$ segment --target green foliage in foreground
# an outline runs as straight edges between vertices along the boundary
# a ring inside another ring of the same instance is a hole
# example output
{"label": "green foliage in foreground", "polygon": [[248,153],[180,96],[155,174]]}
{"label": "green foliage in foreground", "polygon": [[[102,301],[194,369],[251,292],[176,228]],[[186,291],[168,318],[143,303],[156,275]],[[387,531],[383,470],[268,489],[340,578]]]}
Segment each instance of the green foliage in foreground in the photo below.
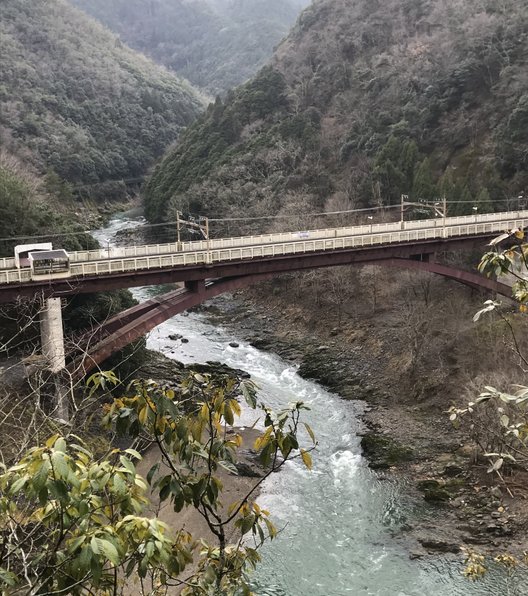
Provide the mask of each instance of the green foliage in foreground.
{"label": "green foliage in foreground", "polygon": [[[501,390],[491,386],[486,386],[484,391],[464,408],[450,407],[450,420],[458,425],[461,419],[469,419],[472,429],[472,434],[478,446],[490,463],[488,472],[497,473],[502,481],[501,470],[507,463],[528,468],[528,386],[521,384],[515,384],[510,391]],[[519,309],[522,314],[528,313],[528,246],[525,242],[525,231],[515,230],[502,235],[492,242],[495,249],[483,255],[479,268],[480,272],[497,277],[507,275],[513,279],[512,296],[519,304]],[[493,300],[487,300],[482,309],[474,315],[475,323],[484,315],[496,313],[511,335],[513,342],[513,347],[525,375],[528,364],[528,357],[523,351],[523,343],[518,337],[515,320],[510,313],[501,312],[501,303]],[[515,243],[504,250],[499,249],[500,243],[505,240]]]}
{"label": "green foliage in foreground", "polygon": [[[140,578],[142,593],[154,593],[166,586],[180,586],[186,596],[250,594],[246,572],[259,561],[258,546],[277,535],[268,513],[251,498],[259,484],[289,459],[300,457],[307,467],[311,467],[310,450],[316,446],[312,431],[305,425],[312,446],[307,451],[299,447],[300,414],[305,407],[300,401],[277,413],[257,402],[254,385],[225,375],[216,377],[194,373],[184,379],[177,391],[164,389],[153,382],[134,382],[125,396],[114,400],[107,410],[104,422],[131,437],[140,437],[159,449],[160,461],[147,473],[147,482],[137,474],[135,462],[142,457],[133,449],[114,449],[99,461],[73,434],[68,437],[54,436],[44,445],[30,449],[21,460],[0,475],[0,547],[1,554],[0,587],[12,594],[35,593],[118,594]],[[239,501],[230,504],[221,502],[223,486],[217,474],[221,468],[236,475],[237,451],[242,443],[241,437],[232,426],[241,409],[237,398],[242,393],[251,408],[262,411],[266,430],[254,443],[266,472]],[[148,484],[161,502],[168,501],[176,512],[191,507],[206,521],[212,539],[194,537],[179,528],[169,528],[159,520],[145,515],[148,500]],[[96,391],[117,381],[112,372],[92,376],[88,384]],[[194,558],[196,565],[192,571],[184,573]]]}
{"label": "green foliage in foreground", "polygon": [[[511,370],[520,372],[521,383],[515,383],[513,378],[509,389],[502,389],[487,385],[478,396],[463,407],[453,406],[449,409],[450,419],[454,425],[462,427],[474,441],[483,457],[489,461],[488,473],[496,475],[503,489],[513,498],[515,488],[510,488],[506,474],[520,470],[525,472],[528,468],[528,386],[525,382],[528,365],[528,357],[521,333],[528,308],[528,245],[526,241],[526,232],[522,230],[513,230],[498,237],[490,243],[493,248],[482,257],[479,268],[481,272],[494,277],[508,276],[513,281],[512,296],[519,305],[520,315],[502,308],[502,303],[488,299],[474,317],[475,322],[490,315],[497,314],[500,322],[508,331],[511,337],[515,363]],[[489,572],[490,561],[480,553],[470,550],[466,554],[464,574],[471,580],[477,580]],[[528,560],[525,552],[521,559],[508,553],[500,553],[493,559],[494,563],[505,568],[511,577],[518,572],[525,573]],[[505,240],[510,245],[505,248],[500,247]],[[505,510],[500,506],[499,511]]]}

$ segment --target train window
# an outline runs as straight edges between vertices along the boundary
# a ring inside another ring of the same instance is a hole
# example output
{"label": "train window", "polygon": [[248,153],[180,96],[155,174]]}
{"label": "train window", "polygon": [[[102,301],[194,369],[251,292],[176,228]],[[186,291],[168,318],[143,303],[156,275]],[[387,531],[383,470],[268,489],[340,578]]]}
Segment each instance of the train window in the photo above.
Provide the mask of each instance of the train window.
{"label": "train window", "polygon": [[28,256],[33,274],[36,275],[43,275],[69,272],[70,264],[68,254],[63,250],[53,250],[51,251],[46,251],[30,252]]}

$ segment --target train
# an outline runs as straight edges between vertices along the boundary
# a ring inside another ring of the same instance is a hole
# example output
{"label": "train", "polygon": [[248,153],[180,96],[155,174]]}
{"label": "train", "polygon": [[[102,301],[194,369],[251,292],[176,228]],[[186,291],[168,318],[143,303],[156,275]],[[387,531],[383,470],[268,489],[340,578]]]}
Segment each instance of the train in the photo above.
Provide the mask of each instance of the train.
{"label": "train", "polygon": [[54,249],[51,243],[36,243],[38,244],[17,245],[14,250],[14,254],[15,264],[18,269],[25,269],[29,268],[31,273],[31,278],[36,280],[43,279],[55,279],[66,278],[70,276],[70,258],[67,252],[63,249]]}

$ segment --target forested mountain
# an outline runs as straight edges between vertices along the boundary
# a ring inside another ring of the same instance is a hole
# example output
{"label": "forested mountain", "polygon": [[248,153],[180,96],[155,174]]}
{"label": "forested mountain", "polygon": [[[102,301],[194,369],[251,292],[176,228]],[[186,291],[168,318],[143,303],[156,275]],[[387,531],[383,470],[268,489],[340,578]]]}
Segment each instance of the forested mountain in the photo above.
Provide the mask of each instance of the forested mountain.
{"label": "forested mountain", "polygon": [[270,57],[276,44],[286,35],[303,6],[308,4],[310,0],[73,0],[71,1],[118,33],[124,42],[150,56],[214,95],[242,83],[255,73]]}
{"label": "forested mountain", "polygon": [[2,146],[23,157],[40,172],[48,172],[76,185],[83,185],[102,196],[109,197],[112,191],[119,191],[109,181],[141,177],[153,162],[203,108],[202,98],[191,86],[127,47],[110,32],[64,0],[3,0],[0,4],[0,130]]}
{"label": "forested mountain", "polygon": [[160,220],[175,207],[213,215],[247,212],[254,215],[276,213],[281,209],[314,209],[395,203],[402,192],[425,200],[444,194],[448,200],[465,200],[450,212],[465,212],[478,200],[481,211],[504,206],[508,198],[520,194],[528,184],[526,143],[528,139],[528,6],[517,0],[385,0],[319,0],[303,12],[289,37],[278,48],[272,60],[255,78],[216,103],[187,132],[156,169],[146,189],[146,206],[149,219]]}

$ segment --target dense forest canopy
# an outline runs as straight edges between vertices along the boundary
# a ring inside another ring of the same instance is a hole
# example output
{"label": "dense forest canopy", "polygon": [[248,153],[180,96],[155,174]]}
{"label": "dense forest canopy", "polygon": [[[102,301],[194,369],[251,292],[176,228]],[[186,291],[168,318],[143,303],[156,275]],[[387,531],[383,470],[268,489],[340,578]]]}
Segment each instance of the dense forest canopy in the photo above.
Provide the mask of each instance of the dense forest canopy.
{"label": "dense forest canopy", "polygon": [[465,201],[451,207],[451,213],[464,213],[474,205],[481,211],[507,206],[509,199],[521,195],[527,186],[528,72],[525,48],[528,38],[528,12],[525,5],[514,0],[476,0],[471,3],[461,0],[319,0],[304,10],[290,35],[278,48],[270,64],[252,80],[217,102],[191,127],[155,171],[145,192],[148,218],[159,221],[176,208],[217,215],[236,213],[266,214],[300,205],[315,209],[395,203],[402,192],[423,200],[445,195],[449,201]]}
{"label": "dense forest canopy", "polygon": [[110,32],[64,0],[3,0],[0,6],[0,132],[2,146],[22,155],[42,172],[47,170],[74,184],[95,188],[102,183],[101,196],[108,196],[112,190],[110,181],[141,177],[153,162],[203,108],[203,99],[190,85],[126,47]]}
{"label": "dense forest canopy", "polygon": [[274,47],[287,33],[301,9],[308,4],[308,0],[71,0],[75,4],[119,34],[124,42],[141,51],[180,74],[196,85],[206,89],[213,94],[222,93],[243,82],[255,73],[271,56]]}

